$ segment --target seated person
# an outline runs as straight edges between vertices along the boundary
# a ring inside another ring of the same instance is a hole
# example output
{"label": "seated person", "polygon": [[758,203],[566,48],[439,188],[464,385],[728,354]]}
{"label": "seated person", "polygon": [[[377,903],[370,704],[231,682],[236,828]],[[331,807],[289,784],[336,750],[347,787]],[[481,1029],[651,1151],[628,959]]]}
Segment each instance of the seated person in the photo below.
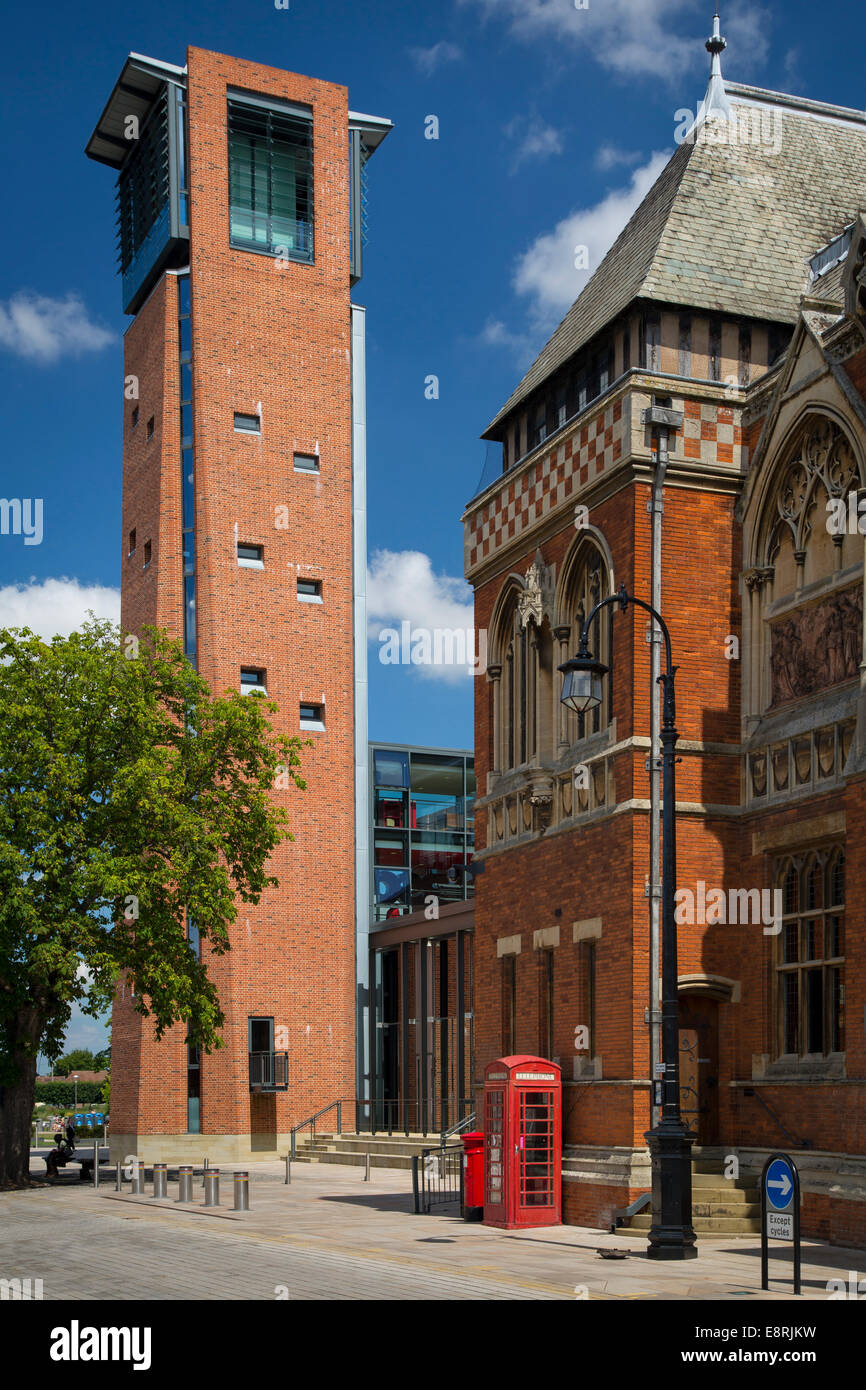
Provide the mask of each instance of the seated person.
{"label": "seated person", "polygon": [[58,1169],[66,1166],[73,1154],[73,1149],[65,1135],[59,1134],[56,1140],[56,1147],[48,1151],[45,1157],[48,1178],[56,1178]]}

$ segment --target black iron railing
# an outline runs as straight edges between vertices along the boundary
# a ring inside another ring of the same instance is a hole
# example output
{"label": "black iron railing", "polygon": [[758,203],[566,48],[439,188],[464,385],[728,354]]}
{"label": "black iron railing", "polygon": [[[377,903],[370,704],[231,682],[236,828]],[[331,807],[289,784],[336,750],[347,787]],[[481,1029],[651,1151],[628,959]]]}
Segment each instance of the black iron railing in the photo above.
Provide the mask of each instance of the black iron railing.
{"label": "black iron railing", "polygon": [[249,1057],[249,1090],[264,1091],[286,1090],[288,1086],[288,1052],[250,1052]]}
{"label": "black iron railing", "polygon": [[415,1214],[429,1214],[434,1208],[456,1204],[461,1212],[464,1204],[464,1193],[463,1144],[424,1149],[419,1155],[412,1156],[412,1171],[414,1210]]}

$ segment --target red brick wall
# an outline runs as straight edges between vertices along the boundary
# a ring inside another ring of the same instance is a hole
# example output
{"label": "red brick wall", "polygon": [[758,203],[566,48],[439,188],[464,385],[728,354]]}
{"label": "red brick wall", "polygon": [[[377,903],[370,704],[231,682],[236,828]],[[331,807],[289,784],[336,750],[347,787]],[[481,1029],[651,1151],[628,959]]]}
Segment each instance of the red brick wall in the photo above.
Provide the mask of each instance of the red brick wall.
{"label": "red brick wall", "polygon": [[[190,228],[195,428],[198,669],[216,692],[239,688],[241,665],[266,668],[268,694],[281,706],[275,727],[297,733],[300,701],[326,704],[326,729],[302,755],[308,791],[275,791],[275,799],[288,807],[295,840],[278,848],[268,868],[281,882],[254,907],[240,905],[229,954],[210,963],[226,1015],[225,1048],[202,1060],[202,1128],[205,1133],[280,1132],[333,1099],[354,1095],[354,841],[351,809],[354,795],[351,398],[348,191],[348,109],[346,88],[192,48],[188,52]],[[229,247],[226,93],[231,86],[311,106],[314,130],[315,265],[288,263]],[[141,460],[139,439],[127,443],[123,530],[155,531],[151,574],[124,580],[124,618],[132,628],[152,614],[177,634],[181,625],[178,384],[175,279],[164,278],[128,334],[127,373],[138,360],[150,404],[141,403],[138,435],[153,412],[162,472]],[[186,1079],[182,1029],[155,1050],[145,1041],[140,1080],[131,1077],[129,1095],[116,1083],[114,1125],[143,1133],[186,1131]],[[290,1089],[272,1099],[250,1097],[247,1072],[247,1018],[266,1015],[288,1030]],[[237,541],[264,545],[265,571],[237,567]],[[297,602],[298,575],[323,579],[323,605]],[[233,413],[261,410],[261,436],[234,433]],[[314,475],[293,472],[293,453],[320,452],[321,472]]]}

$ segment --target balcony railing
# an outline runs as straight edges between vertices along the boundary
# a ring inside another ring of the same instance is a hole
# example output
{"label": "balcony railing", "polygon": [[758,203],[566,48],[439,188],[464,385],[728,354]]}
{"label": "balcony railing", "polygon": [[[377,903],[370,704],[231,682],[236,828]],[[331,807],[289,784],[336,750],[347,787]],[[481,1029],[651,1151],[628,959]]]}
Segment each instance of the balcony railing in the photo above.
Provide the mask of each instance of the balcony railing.
{"label": "balcony railing", "polygon": [[288,1086],[288,1052],[250,1052],[249,1057],[249,1087],[251,1091],[267,1091],[286,1090]]}

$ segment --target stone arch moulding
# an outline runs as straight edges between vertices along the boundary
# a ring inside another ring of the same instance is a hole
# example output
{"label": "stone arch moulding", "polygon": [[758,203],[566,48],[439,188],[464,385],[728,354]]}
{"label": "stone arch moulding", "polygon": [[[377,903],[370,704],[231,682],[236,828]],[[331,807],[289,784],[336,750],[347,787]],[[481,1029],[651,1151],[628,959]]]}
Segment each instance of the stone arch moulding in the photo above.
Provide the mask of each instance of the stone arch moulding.
{"label": "stone arch moulding", "polygon": [[488,666],[502,664],[504,656],[504,648],[507,644],[506,638],[511,635],[505,625],[505,620],[509,613],[512,603],[525,592],[525,576],[512,572],[506,576],[495,602],[490,619],[488,635]]}
{"label": "stone arch moulding", "polygon": [[740,981],[718,975],[705,973],[678,975],[678,995],[694,995],[713,998],[722,1002],[739,1003],[741,995]]}
{"label": "stone arch moulding", "polygon": [[[772,535],[781,519],[778,510],[772,518],[774,494],[781,485],[786,470],[795,462],[798,450],[812,426],[817,426],[822,422],[836,428],[852,452],[860,488],[866,483],[866,462],[860,440],[850,421],[842,411],[825,402],[806,402],[784,430],[784,437],[763,471],[764,476],[752,500],[750,509],[751,515],[746,530],[744,553],[744,567],[747,571],[769,564],[766,552]],[[814,489],[816,474],[807,480],[809,496]]]}
{"label": "stone arch moulding", "polygon": [[[602,531],[594,525],[587,525],[578,531],[562,563],[554,599],[554,628],[571,626],[573,616],[570,610],[568,600],[574,578],[582,560],[586,541],[593,543],[601,555],[603,563],[607,572],[608,592],[612,594],[615,590],[613,561],[608,543]],[[579,637],[579,633],[570,634],[576,644]]]}

